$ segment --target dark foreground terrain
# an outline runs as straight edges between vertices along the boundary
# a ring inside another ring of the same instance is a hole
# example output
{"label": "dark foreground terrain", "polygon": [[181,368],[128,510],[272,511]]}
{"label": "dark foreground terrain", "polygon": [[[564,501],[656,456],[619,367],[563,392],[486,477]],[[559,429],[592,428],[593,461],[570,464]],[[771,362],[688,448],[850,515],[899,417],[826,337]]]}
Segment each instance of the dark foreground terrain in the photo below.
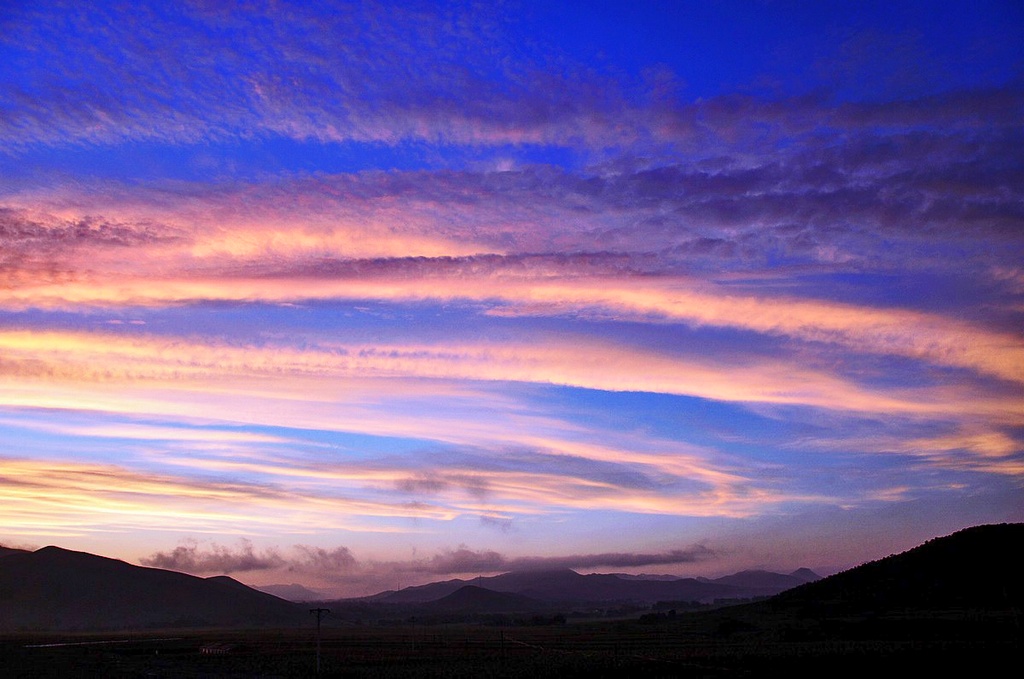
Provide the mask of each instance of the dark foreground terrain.
{"label": "dark foreground terrain", "polygon": [[[881,672],[884,677],[901,671],[936,672],[940,676],[972,671],[990,677],[1007,662],[1012,668],[1022,649],[1018,634],[1011,633],[1012,624],[967,611],[949,611],[944,619],[917,620],[896,618],[834,620],[826,638],[818,621],[774,617],[767,625],[757,612],[740,607],[658,620],[582,623],[543,627],[418,626],[325,628],[322,635],[321,676],[339,677],[719,677],[767,675],[818,676],[826,672]],[[25,635],[0,638],[0,675],[7,677],[306,677],[315,675],[315,630],[311,628],[286,630],[153,632],[118,635]],[[224,654],[201,654],[201,647],[213,645]],[[75,645],[41,646],[67,642]]]}

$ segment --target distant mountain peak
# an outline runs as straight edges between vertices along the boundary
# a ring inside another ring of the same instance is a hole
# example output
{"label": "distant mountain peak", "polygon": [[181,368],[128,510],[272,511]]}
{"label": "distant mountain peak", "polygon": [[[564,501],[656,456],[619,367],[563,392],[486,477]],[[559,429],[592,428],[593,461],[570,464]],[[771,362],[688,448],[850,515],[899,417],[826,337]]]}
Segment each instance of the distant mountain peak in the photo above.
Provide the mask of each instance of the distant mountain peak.
{"label": "distant mountain peak", "polygon": [[813,582],[822,579],[822,577],[809,568],[803,567],[790,573],[789,575],[807,582]]}
{"label": "distant mountain peak", "polygon": [[32,553],[43,555],[50,554],[87,554],[84,552],[78,552],[74,550],[71,550],[53,545],[48,545],[36,550]]}
{"label": "distant mountain peak", "polygon": [[321,592],[315,591],[297,583],[289,584],[276,584],[260,586],[256,589],[289,601],[298,602],[320,601],[326,598]]}

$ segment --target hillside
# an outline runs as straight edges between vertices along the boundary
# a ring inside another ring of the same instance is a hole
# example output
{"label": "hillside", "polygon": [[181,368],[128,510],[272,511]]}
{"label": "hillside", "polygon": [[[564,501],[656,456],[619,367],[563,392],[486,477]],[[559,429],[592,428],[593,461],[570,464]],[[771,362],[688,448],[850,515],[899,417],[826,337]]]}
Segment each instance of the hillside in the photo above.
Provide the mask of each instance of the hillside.
{"label": "hillside", "polygon": [[37,630],[99,630],[210,626],[225,627],[247,627],[294,624],[304,611],[300,607],[265,593],[256,591],[226,576],[205,579],[166,570],[139,567],[117,560],[50,546],[33,552],[6,553],[0,560],[0,631]]}
{"label": "hillside", "polygon": [[497,592],[473,585],[465,585],[454,592],[436,601],[423,605],[425,611],[432,612],[474,613],[511,612],[520,612],[537,610],[540,605],[538,601],[521,595],[502,592]]}
{"label": "hillside", "polygon": [[26,550],[11,548],[1,545],[0,546],[0,558],[10,555],[15,554],[22,554],[27,552]]}
{"label": "hillside", "polygon": [[804,585],[782,593],[771,600],[774,609],[794,609],[826,613],[911,610],[920,611],[952,609],[1020,610],[1024,605],[1024,586],[1020,575],[1024,572],[1024,555],[1019,548],[1024,542],[1024,524],[998,524],[968,528],[948,536],[934,539],[903,553],[865,564],[822,580]]}

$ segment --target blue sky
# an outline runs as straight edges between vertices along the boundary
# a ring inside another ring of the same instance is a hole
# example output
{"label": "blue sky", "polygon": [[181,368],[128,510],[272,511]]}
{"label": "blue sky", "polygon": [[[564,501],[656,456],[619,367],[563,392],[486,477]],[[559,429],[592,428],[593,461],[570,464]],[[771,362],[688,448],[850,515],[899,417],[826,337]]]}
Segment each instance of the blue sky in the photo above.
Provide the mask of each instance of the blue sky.
{"label": "blue sky", "polygon": [[975,523],[1024,520],[1024,268],[1023,11],[1019,3],[558,2],[460,3],[94,3],[7,3],[0,15],[0,543],[18,546],[58,545],[201,574],[226,572],[254,585],[293,581],[337,596],[538,564],[585,570],[717,575],[745,568],[837,570]]}

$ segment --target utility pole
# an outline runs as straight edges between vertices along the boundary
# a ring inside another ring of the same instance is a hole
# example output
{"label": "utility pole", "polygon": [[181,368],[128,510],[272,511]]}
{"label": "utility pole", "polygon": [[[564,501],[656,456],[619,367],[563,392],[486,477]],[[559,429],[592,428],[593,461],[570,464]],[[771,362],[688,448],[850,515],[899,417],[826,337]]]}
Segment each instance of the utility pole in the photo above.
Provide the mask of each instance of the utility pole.
{"label": "utility pole", "polygon": [[324,608],[314,608],[309,610],[310,614],[315,614],[317,619],[316,644],[316,674],[319,675],[321,671],[321,620],[323,616],[330,613],[330,609]]}

